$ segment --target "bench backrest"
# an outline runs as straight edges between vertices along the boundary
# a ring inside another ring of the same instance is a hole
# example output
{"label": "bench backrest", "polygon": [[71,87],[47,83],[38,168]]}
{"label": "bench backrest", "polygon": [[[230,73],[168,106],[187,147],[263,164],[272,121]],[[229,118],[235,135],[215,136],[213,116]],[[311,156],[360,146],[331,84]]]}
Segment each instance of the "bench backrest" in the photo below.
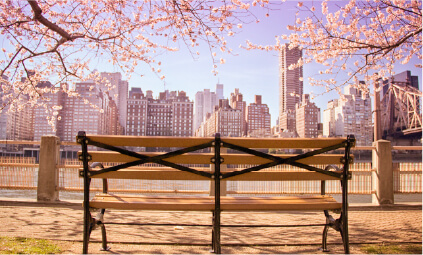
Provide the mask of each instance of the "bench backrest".
{"label": "bench backrest", "polygon": [[[220,138],[219,136],[206,138],[192,137],[150,137],[126,136],[84,135],[81,131],[76,140],[83,145],[92,145],[106,150],[91,150],[84,153],[79,151],[79,156],[82,161],[85,156],[91,162],[117,163],[121,165],[109,167],[104,170],[91,171],[89,175],[94,178],[142,179],[161,180],[209,180],[217,177],[214,168],[205,168],[204,165],[218,166],[220,179],[241,181],[292,180],[334,180],[341,179],[344,174],[349,174],[348,170],[328,172],[313,165],[321,165],[348,165],[352,160],[349,149],[354,146],[354,138]],[[310,171],[291,172],[277,171],[259,171],[280,164],[287,164],[303,168]],[[280,150],[288,150],[292,152],[298,149],[304,149],[308,152],[297,154],[267,154],[269,148]],[[166,148],[168,152],[134,152],[126,149],[131,147],[136,149],[157,147]],[[157,163],[163,167],[141,167],[146,163]],[[227,168],[228,165],[242,165],[246,168],[240,169]],[[346,149],[336,154],[323,153],[333,151],[340,148]],[[212,152],[197,152],[207,148],[212,148]],[[188,165],[196,164],[204,167],[189,167]],[[235,153],[228,153],[226,148],[232,149]]]}

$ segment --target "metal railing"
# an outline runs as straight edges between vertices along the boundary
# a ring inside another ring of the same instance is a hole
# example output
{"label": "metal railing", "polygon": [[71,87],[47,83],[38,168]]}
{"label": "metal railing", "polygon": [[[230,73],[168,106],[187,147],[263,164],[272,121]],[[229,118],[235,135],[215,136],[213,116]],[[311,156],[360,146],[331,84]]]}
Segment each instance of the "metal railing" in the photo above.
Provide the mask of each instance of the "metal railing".
{"label": "metal railing", "polygon": [[[110,180],[109,185],[110,192],[147,193],[178,193],[201,194],[208,194],[210,186],[209,181],[168,181],[136,180]],[[320,193],[320,181],[275,181],[271,182],[249,181],[227,181],[227,194],[231,195],[258,194],[315,194]],[[36,189],[38,180],[38,166],[34,158],[20,157],[0,157],[0,189],[16,189],[21,190]],[[394,193],[422,193],[422,162],[409,163],[403,162],[401,163],[393,163],[394,187]],[[372,185],[372,173],[374,170],[371,162],[362,163],[355,163],[351,166],[352,178],[350,182],[349,189],[349,194],[372,194],[374,191]],[[59,172],[59,190],[64,192],[71,191],[83,191],[82,179],[79,177],[78,172],[81,167],[80,161],[76,160],[62,160],[57,167]],[[327,181],[326,188],[328,194],[335,194],[340,192],[339,181]],[[288,166],[281,166],[268,169],[270,171],[300,171],[294,167]],[[408,150],[421,150],[422,148],[418,146],[393,146],[392,149],[401,151]],[[96,190],[101,191],[101,180],[93,180],[92,187]],[[39,142],[15,141],[7,141],[8,144],[39,144]],[[354,150],[373,150],[375,147],[358,147]],[[62,145],[77,145],[72,142],[62,143]]]}

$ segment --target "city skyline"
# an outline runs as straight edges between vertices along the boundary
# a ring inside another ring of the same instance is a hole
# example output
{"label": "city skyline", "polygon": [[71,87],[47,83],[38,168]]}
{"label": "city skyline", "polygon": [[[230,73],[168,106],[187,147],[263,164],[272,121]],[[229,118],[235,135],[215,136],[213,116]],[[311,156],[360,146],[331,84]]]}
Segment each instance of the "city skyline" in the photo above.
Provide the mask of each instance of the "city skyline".
{"label": "city skyline", "polygon": [[[71,97],[67,97],[62,93],[55,95],[54,100],[50,102],[51,106],[63,103],[63,109],[58,111],[57,131],[48,132],[48,123],[42,119],[49,116],[36,109],[28,108],[24,111],[7,114],[2,114],[0,120],[6,128],[6,132],[2,134],[6,139],[15,140],[38,140],[45,135],[56,135],[63,141],[73,141],[77,133],[82,130],[90,134],[150,136],[212,136],[217,132],[225,136],[243,137],[247,136],[256,137],[320,137],[334,137],[355,134],[359,146],[367,146],[371,144],[373,136],[371,102],[370,97],[351,85],[346,87],[342,98],[329,101],[324,109],[323,120],[319,115],[321,109],[311,102],[309,94],[302,94],[300,103],[295,105],[295,130],[287,130],[283,132],[270,128],[270,114],[266,102],[262,102],[261,95],[257,95],[254,102],[246,102],[241,91],[237,88],[231,93],[229,98],[219,100],[217,105],[216,97],[222,97],[221,92],[224,88],[224,84],[217,84],[215,90],[219,93],[211,92],[214,96],[214,102],[209,102],[213,107],[213,112],[207,112],[200,129],[193,128],[195,113],[194,109],[195,99],[191,99],[182,91],[173,91],[165,90],[157,96],[150,90],[143,92],[142,88],[131,88],[124,101],[119,103],[119,96],[115,97],[111,91],[105,91],[94,85],[94,81],[84,81],[76,84],[76,91],[84,98],[88,100]],[[384,135],[392,135],[410,125],[400,117],[404,115],[403,109],[394,101],[388,102],[384,99],[381,107],[382,119],[390,121],[388,134],[384,128]],[[418,77],[411,75],[410,70],[391,77],[397,82],[388,86],[393,87],[403,86],[407,81],[412,84],[406,90],[415,89],[418,85]],[[117,91],[127,89],[127,82],[120,79],[120,73],[103,73],[103,77],[116,77]],[[410,134],[420,128],[421,134],[421,118],[418,125],[417,118],[406,132]],[[48,82],[41,82],[38,87],[53,86]],[[123,114],[119,112],[119,106],[122,102],[125,109]],[[119,119],[124,119],[125,123],[122,127],[119,123]],[[90,104],[98,105],[98,110],[92,108]],[[414,101],[407,101],[408,105]],[[385,113],[392,113],[388,117]]]}
{"label": "city skyline", "polygon": [[[279,113],[279,68],[278,51],[273,51],[247,50],[239,48],[240,45],[246,46],[246,40],[263,45],[275,45],[275,36],[290,33],[286,26],[294,24],[298,17],[302,18],[307,15],[301,12],[296,16],[298,1],[287,1],[270,12],[268,17],[266,17],[267,10],[259,8],[254,8],[255,15],[260,19],[260,23],[243,24],[242,29],[232,37],[228,38],[228,46],[233,49],[233,54],[221,54],[219,49],[210,50],[207,44],[202,45],[197,49],[200,55],[193,56],[184,44],[180,44],[180,49],[176,52],[167,52],[161,55],[157,61],[161,61],[161,70],[160,75],[151,72],[151,67],[139,67],[128,81],[130,87],[141,87],[143,91],[152,90],[156,96],[163,90],[176,91],[184,90],[189,98],[194,99],[197,92],[206,89],[214,91],[217,83],[225,84],[224,93],[225,98],[229,98],[230,93],[236,88],[240,89],[246,102],[254,102],[254,95],[262,95],[262,100],[268,104],[272,118],[271,125],[275,127],[277,117]],[[312,63],[304,65],[303,69],[304,77],[304,94],[316,95],[325,92],[324,88],[309,85],[308,77],[318,78],[318,72],[323,66]],[[422,69],[414,66],[422,61],[414,58],[406,65],[397,64],[394,70],[397,74],[410,69],[412,75],[419,76],[419,88],[421,91]],[[339,98],[339,93],[332,91],[310,99],[321,109],[325,109],[328,101]],[[120,72],[119,68],[105,62],[93,63],[92,70],[97,69],[103,72]],[[211,51],[218,53],[215,60],[219,62],[220,57],[224,59],[225,64],[218,64],[217,68],[219,72],[217,76],[212,75],[213,65],[211,57]],[[315,2],[316,10],[319,11],[320,2]],[[335,77],[340,80],[344,77],[340,74]],[[166,76],[164,80],[159,79],[161,75]],[[304,5],[310,4],[304,1]]]}

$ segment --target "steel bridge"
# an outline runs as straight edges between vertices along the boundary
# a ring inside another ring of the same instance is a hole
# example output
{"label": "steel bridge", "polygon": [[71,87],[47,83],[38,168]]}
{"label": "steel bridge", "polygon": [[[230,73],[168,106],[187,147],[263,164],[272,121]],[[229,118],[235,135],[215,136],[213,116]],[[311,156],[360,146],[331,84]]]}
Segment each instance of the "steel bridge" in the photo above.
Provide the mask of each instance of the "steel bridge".
{"label": "steel bridge", "polygon": [[383,96],[381,103],[381,121],[383,134],[383,138],[389,137],[398,137],[405,136],[422,137],[422,117],[421,106],[422,92],[414,87],[410,86],[408,82],[393,82]]}

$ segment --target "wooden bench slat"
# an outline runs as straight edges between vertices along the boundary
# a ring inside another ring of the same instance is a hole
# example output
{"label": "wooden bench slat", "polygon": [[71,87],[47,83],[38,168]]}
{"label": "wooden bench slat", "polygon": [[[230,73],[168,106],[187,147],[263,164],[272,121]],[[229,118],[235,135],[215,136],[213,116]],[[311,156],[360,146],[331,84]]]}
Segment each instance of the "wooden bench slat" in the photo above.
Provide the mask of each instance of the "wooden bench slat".
{"label": "wooden bench slat", "polygon": [[[210,164],[210,160],[214,155],[210,153],[191,153],[177,156],[165,159],[165,161],[182,164]],[[137,158],[117,153],[118,152],[100,151],[92,151],[88,153],[92,156],[92,162],[130,162],[138,159]],[[221,164],[262,164],[271,162],[270,160],[247,154],[221,154],[225,161]],[[300,160],[298,162],[309,165],[312,164],[316,165],[319,164],[340,164],[340,160],[345,155],[341,154],[322,154]],[[284,158],[288,158],[294,156],[293,154],[278,154],[273,156]],[[161,155],[164,153],[141,153],[141,154],[149,157]],[[81,155],[79,151],[77,155]]]}
{"label": "wooden bench slat", "polygon": [[207,138],[201,137],[178,137],[156,136],[146,136],[142,137],[138,136],[118,136],[96,135],[86,135],[90,140],[103,143],[114,146],[122,146],[145,147],[190,147],[210,142],[215,139],[211,137]]}
{"label": "wooden bench slat", "polygon": [[[97,194],[90,203],[90,207],[97,208],[106,208],[128,210],[172,210],[195,211],[210,211],[214,209],[214,197],[180,197],[158,196],[131,196],[121,195],[117,196],[105,194]],[[322,196],[296,197],[298,196],[276,197],[221,197],[221,210],[228,211],[249,210],[253,211],[274,210],[280,211],[285,210],[333,210],[341,208],[341,204],[330,196],[320,195]]]}
{"label": "wooden bench slat", "polygon": [[[159,136],[161,137],[119,136],[94,135],[87,135],[87,137],[93,141],[105,143],[114,146],[154,147],[190,147],[209,142],[215,139],[212,137],[167,137]],[[232,137],[228,138],[224,137],[222,141],[236,145],[251,148],[274,148],[295,149],[318,148],[328,147],[342,142],[346,140],[346,138],[273,138],[248,138]]]}
{"label": "wooden bench slat", "polygon": [[322,148],[332,146],[341,143],[347,139],[345,137],[337,138],[258,138],[260,139],[255,138],[233,137],[228,138],[222,138],[222,141],[236,145],[248,148],[268,148],[291,149],[311,149]]}
{"label": "wooden bench slat", "polygon": [[[206,177],[187,172],[171,169],[166,169],[162,168],[157,170],[151,169],[125,169],[101,174],[93,176],[93,178],[125,179],[163,180],[210,180]],[[270,171],[260,171],[256,172],[252,172],[225,179],[231,181],[273,181],[296,180],[339,180],[339,178],[334,177],[315,172],[292,172]],[[231,171],[222,171],[222,174],[227,173]],[[204,171],[210,173],[212,171]],[[340,170],[338,173],[342,173]]]}

